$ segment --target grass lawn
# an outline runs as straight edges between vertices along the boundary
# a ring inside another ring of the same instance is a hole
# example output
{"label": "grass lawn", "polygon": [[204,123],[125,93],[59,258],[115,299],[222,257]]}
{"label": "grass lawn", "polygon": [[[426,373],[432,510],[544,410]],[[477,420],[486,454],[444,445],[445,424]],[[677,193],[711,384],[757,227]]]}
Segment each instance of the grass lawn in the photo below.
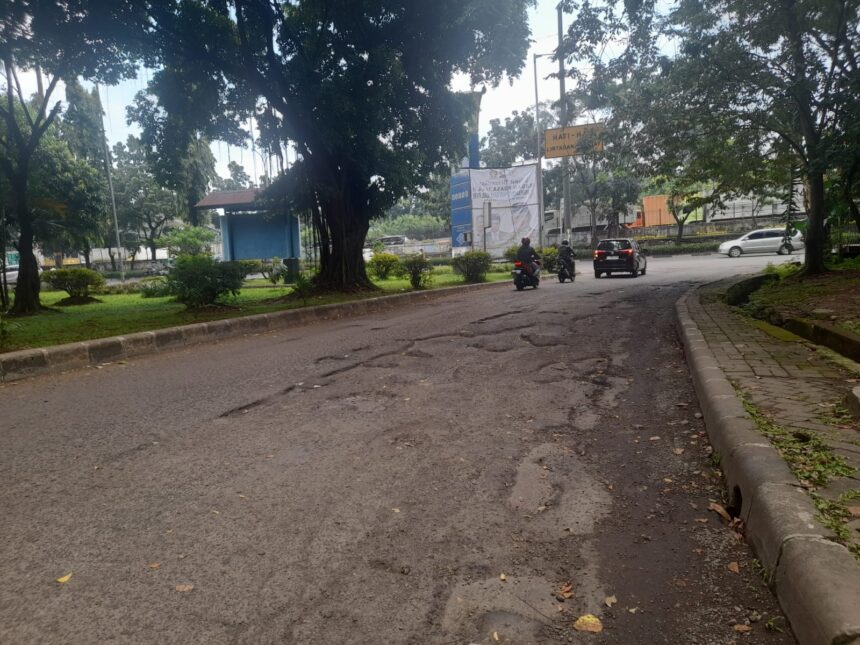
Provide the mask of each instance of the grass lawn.
{"label": "grass lawn", "polygon": [[[57,313],[49,312],[25,318],[2,318],[5,333],[0,329],[0,352],[54,345],[194,323],[285,310],[304,306],[299,302],[266,302],[290,293],[290,287],[269,285],[268,288],[245,289],[235,298],[225,298],[223,306],[192,312],[170,298],[142,298],[139,294],[109,295],[97,296],[102,302],[82,306],[56,307]],[[309,299],[308,306],[328,304],[412,290],[407,279],[393,278],[376,282],[382,293],[356,294],[332,294]],[[434,271],[431,289],[464,284],[462,278],[451,271],[450,267],[441,267]],[[42,292],[41,302],[50,307],[67,296],[64,291]],[[491,282],[509,279],[509,273],[488,273],[487,280]]]}
{"label": "grass lawn", "polygon": [[778,281],[764,286],[750,296],[750,304],[754,307],[777,310],[784,318],[794,317],[826,320],[855,333],[860,333],[860,258],[828,266],[829,272],[819,276],[805,276],[791,271],[789,264],[771,270],[782,278]]}

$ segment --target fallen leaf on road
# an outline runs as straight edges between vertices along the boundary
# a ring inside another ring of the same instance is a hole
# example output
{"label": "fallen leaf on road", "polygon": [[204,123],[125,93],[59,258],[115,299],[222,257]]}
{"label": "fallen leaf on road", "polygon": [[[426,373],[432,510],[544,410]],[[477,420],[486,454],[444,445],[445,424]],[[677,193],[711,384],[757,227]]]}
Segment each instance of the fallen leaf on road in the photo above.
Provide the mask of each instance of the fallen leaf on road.
{"label": "fallen leaf on road", "polygon": [[628,608],[628,612],[632,614],[636,614],[639,609],[638,607]]}
{"label": "fallen leaf on road", "polygon": [[56,582],[62,584],[66,583],[72,578],[73,574],[72,572],[69,573],[61,577],[56,579]]}
{"label": "fallen leaf on road", "polygon": [[155,570],[159,569],[161,567],[161,563],[159,562],[155,562],[148,564],[148,568]]}
{"label": "fallen leaf on road", "polygon": [[683,448],[676,448],[672,450],[675,455],[682,455],[685,451],[685,449]]}
{"label": "fallen leaf on road", "polygon": [[605,604],[609,607],[611,608],[616,602],[617,604],[617,599],[615,595],[613,595],[605,598]]}
{"label": "fallen leaf on road", "polygon": [[392,508],[392,511],[395,513],[400,513],[400,509],[398,508]]}
{"label": "fallen leaf on road", "polygon": [[735,624],[734,629],[736,632],[743,633],[751,632],[753,628],[751,626],[742,624]]}
{"label": "fallen leaf on road", "polygon": [[660,440],[660,437],[658,436],[653,436],[648,439],[651,441],[656,441]]}
{"label": "fallen leaf on road", "polygon": [[684,408],[688,407],[689,404],[687,403],[677,403],[676,406],[679,407]]}
{"label": "fallen leaf on road", "polygon": [[193,590],[195,585],[191,584],[180,584],[175,586],[175,588],[177,592],[189,592]]}
{"label": "fallen leaf on road", "polygon": [[573,591],[573,587],[572,583],[568,582],[561,587],[559,591],[559,595],[566,599],[572,598],[574,594]]}
{"label": "fallen leaf on road", "polygon": [[574,622],[573,626],[574,630],[593,633],[599,633],[603,631],[603,626],[600,620],[595,615],[587,614],[580,617]]}
{"label": "fallen leaf on road", "polygon": [[851,506],[847,507],[848,512],[854,517],[860,517],[860,506]]}
{"label": "fallen leaf on road", "polygon": [[497,641],[497,643],[500,639],[498,633],[494,631],[492,637],[493,635],[493,640]]}
{"label": "fallen leaf on road", "polygon": [[507,581],[507,577],[505,573],[501,573],[499,577],[500,581],[505,582]]}
{"label": "fallen leaf on road", "polygon": [[706,518],[696,518],[695,521],[699,523],[708,523],[709,520]]}
{"label": "fallen leaf on road", "polygon": [[739,566],[738,562],[730,562],[727,566],[728,570],[734,573],[738,574],[739,572]]}
{"label": "fallen leaf on road", "polygon": [[731,523],[733,518],[731,516],[722,505],[713,502],[709,504],[708,509],[715,512],[723,518],[726,522]]}
{"label": "fallen leaf on road", "polygon": [[673,483],[673,480],[670,478],[665,478],[664,477],[663,482],[668,484],[669,483]]}

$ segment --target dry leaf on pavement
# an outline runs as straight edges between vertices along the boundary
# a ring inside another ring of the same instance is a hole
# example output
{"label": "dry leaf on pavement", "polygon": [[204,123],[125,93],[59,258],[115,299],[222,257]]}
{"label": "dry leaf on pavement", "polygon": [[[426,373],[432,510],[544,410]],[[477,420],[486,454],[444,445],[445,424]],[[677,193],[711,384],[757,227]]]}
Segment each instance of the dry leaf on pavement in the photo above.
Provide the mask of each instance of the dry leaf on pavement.
{"label": "dry leaf on pavement", "polygon": [[605,604],[609,607],[611,608],[616,602],[617,604],[617,597],[614,595],[605,598]]}
{"label": "dry leaf on pavement", "polygon": [[738,562],[730,562],[727,566],[728,570],[734,573],[738,574],[739,572],[739,566]]}
{"label": "dry leaf on pavement", "polygon": [[594,633],[598,633],[603,631],[603,626],[599,618],[589,613],[578,618],[573,625],[573,628],[578,631]]}
{"label": "dry leaf on pavement", "polygon": [[574,594],[572,590],[573,588],[572,583],[568,582],[561,587],[559,591],[559,595],[566,599],[572,598]]}
{"label": "dry leaf on pavement", "polygon": [[682,455],[685,451],[685,449],[683,448],[676,448],[672,450],[675,455]]}
{"label": "dry leaf on pavement", "polygon": [[161,567],[161,563],[159,562],[154,562],[147,565],[150,569],[158,569]]}
{"label": "dry leaf on pavement", "polygon": [[505,573],[501,573],[499,577],[500,581],[504,582],[507,581],[507,577]]}
{"label": "dry leaf on pavement", "polygon": [[175,586],[175,588],[177,592],[189,592],[194,589],[194,585],[192,584],[180,584]]}
{"label": "dry leaf on pavement", "polygon": [[56,582],[62,584],[66,583],[72,578],[73,574],[74,573],[70,572],[69,573],[61,577],[56,579]]}
{"label": "dry leaf on pavement", "polygon": [[752,627],[748,625],[740,624],[735,624],[733,629],[737,632],[742,633],[752,632]]}
{"label": "dry leaf on pavement", "polygon": [[492,636],[494,641],[500,641],[500,639],[498,633],[495,631],[494,631]]}
{"label": "dry leaf on pavement", "polygon": [[726,522],[731,523],[733,518],[731,516],[722,505],[713,502],[709,504],[708,509],[715,512],[723,518]]}

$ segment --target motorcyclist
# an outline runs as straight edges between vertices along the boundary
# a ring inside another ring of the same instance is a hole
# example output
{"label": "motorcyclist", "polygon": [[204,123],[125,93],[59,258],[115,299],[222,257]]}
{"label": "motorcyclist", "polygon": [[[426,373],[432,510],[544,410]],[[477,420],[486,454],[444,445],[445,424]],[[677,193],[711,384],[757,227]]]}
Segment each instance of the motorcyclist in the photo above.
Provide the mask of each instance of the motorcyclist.
{"label": "motorcyclist", "polygon": [[522,263],[529,275],[533,275],[537,267],[536,261],[540,260],[540,256],[530,244],[530,237],[523,237],[521,240],[521,245],[517,251],[516,259]]}
{"label": "motorcyclist", "polygon": [[575,254],[568,240],[563,240],[559,249],[558,255],[559,259],[564,265],[570,277],[574,275],[574,262]]}

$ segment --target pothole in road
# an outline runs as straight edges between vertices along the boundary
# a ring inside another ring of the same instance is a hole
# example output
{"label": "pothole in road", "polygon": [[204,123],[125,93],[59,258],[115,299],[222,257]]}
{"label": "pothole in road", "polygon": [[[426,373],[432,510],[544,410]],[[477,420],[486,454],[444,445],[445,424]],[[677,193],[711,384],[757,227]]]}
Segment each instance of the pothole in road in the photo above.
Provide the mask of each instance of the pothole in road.
{"label": "pothole in road", "polygon": [[520,516],[528,520],[527,525],[544,536],[581,535],[592,533],[597,522],[608,514],[611,498],[604,485],[593,478],[585,469],[575,454],[561,451],[558,445],[547,443],[534,448],[518,467],[516,479],[508,500],[508,506]]}
{"label": "pothole in road", "polygon": [[506,642],[533,642],[542,627],[550,622],[547,617],[558,613],[551,594],[554,585],[542,577],[532,576],[516,577],[512,576],[503,581],[498,577],[467,584],[463,582],[454,588],[446,606],[443,621],[445,631],[452,634],[464,633],[483,638],[495,631],[505,637]]}

